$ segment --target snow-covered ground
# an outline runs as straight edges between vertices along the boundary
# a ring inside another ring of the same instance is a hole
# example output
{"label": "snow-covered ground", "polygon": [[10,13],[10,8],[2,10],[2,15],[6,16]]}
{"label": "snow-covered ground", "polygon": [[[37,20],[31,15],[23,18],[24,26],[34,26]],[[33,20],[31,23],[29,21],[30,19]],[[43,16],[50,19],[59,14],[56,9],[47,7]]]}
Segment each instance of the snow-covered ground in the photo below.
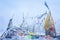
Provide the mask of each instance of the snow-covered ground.
{"label": "snow-covered ground", "polygon": [[41,37],[37,39],[33,39],[26,37],[28,36],[20,37],[22,36],[17,37],[19,36],[15,36],[10,39],[11,38],[5,38],[2,40],[60,40],[56,38],[47,39],[42,37]]}

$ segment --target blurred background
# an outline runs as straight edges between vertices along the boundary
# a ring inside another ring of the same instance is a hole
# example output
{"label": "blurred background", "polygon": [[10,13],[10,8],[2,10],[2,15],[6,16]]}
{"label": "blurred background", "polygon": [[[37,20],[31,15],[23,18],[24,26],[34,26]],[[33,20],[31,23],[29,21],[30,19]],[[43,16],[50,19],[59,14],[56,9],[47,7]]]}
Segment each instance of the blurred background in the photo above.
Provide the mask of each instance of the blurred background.
{"label": "blurred background", "polygon": [[[57,33],[59,34],[60,33],[59,29],[60,31],[60,0],[0,0],[0,35],[5,31],[8,25],[10,19],[13,17],[13,25],[18,27],[19,26],[21,25],[23,18],[22,19],[23,15],[24,12],[24,17],[27,18],[39,16],[42,16],[40,15],[44,13],[48,10],[47,9],[44,4],[44,1],[46,1],[51,11],[51,13],[55,23],[55,28]],[[27,21],[29,25],[33,25],[34,22],[33,21],[37,19],[31,20],[33,19],[28,19],[25,21]],[[42,32],[43,34],[43,31]]]}

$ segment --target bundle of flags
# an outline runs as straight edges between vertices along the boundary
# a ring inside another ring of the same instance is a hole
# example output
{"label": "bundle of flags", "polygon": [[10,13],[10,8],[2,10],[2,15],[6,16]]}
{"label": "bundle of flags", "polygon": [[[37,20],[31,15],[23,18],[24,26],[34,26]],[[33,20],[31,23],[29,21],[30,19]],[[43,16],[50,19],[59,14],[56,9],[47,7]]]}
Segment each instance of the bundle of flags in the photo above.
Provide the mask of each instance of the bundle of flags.
{"label": "bundle of flags", "polygon": [[50,35],[51,37],[55,37],[56,35],[55,26],[54,25],[54,21],[51,15],[51,11],[50,11],[48,6],[46,2],[45,1],[45,5],[48,9],[47,18],[46,16],[45,25],[45,33],[46,35]]}

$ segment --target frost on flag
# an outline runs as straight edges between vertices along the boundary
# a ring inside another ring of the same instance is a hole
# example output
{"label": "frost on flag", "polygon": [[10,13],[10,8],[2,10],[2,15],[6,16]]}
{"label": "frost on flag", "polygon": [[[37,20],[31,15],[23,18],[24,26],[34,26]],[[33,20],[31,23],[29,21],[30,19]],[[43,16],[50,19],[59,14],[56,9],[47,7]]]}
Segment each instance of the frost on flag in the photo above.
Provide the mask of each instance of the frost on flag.
{"label": "frost on flag", "polygon": [[54,26],[54,21],[51,15],[51,12],[49,11],[46,18],[45,23],[45,34],[48,35],[52,36],[52,37],[56,36],[55,25]]}
{"label": "frost on flag", "polygon": [[49,8],[46,2],[44,2],[45,6],[49,9]]}
{"label": "frost on flag", "polygon": [[12,17],[9,21],[8,25],[7,30],[11,28],[13,24],[12,22],[13,18]]}

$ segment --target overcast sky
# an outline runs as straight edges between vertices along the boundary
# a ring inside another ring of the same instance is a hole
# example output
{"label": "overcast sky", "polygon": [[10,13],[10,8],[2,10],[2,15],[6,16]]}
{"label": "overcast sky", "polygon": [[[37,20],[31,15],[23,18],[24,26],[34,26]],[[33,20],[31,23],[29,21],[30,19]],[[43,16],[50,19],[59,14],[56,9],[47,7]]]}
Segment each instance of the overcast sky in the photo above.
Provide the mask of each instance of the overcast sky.
{"label": "overcast sky", "polygon": [[[59,33],[60,33],[59,28],[60,30],[59,26],[60,28],[60,0],[0,0],[0,35],[3,31],[4,33],[4,31],[7,27],[9,20],[9,19],[13,17],[13,21],[14,25],[18,25],[17,26],[21,24],[22,22],[23,12],[25,17],[26,18],[38,16],[41,16],[42,13],[43,15],[44,11],[45,13],[47,9],[44,4],[44,1],[46,1],[51,11],[52,16],[55,22],[56,31]],[[31,23],[30,22],[30,24],[31,24]]]}

